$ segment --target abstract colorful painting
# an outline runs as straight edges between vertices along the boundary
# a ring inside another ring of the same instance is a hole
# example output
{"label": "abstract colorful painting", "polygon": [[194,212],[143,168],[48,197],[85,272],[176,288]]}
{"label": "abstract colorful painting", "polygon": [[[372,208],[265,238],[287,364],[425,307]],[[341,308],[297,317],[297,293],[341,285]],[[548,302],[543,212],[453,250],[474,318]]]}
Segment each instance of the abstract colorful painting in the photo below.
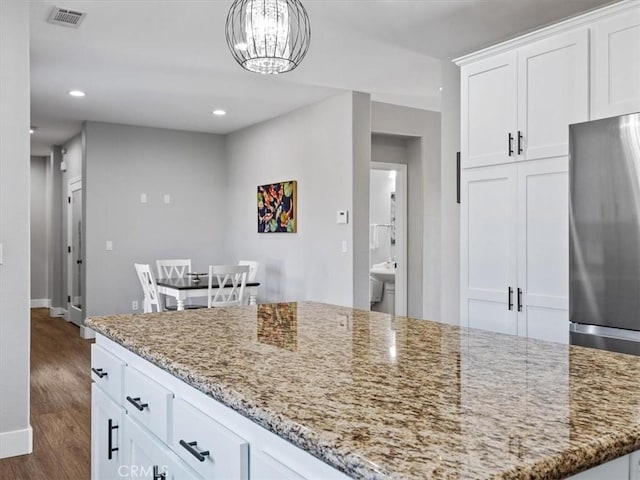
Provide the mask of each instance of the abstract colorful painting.
{"label": "abstract colorful painting", "polygon": [[258,233],[297,233],[297,181],[286,181],[277,183],[259,186],[257,189],[258,213]]}

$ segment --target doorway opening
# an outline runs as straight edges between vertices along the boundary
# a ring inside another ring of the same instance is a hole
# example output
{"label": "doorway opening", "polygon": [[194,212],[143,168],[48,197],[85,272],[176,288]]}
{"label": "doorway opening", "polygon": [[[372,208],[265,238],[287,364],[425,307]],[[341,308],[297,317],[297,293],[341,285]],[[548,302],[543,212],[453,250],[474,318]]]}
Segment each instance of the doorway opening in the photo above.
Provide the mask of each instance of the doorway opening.
{"label": "doorway opening", "polygon": [[75,178],[69,181],[68,188],[68,200],[67,233],[68,244],[67,248],[68,266],[67,270],[68,274],[68,286],[67,309],[69,313],[69,320],[73,323],[81,327],[83,326],[82,284],[84,264],[83,263],[83,230],[82,213],[83,209],[82,196],[82,182],[81,178]]}
{"label": "doorway opening", "polygon": [[370,174],[370,203],[369,260],[370,306],[371,310],[397,315],[407,316],[407,165],[394,163],[372,162]]}

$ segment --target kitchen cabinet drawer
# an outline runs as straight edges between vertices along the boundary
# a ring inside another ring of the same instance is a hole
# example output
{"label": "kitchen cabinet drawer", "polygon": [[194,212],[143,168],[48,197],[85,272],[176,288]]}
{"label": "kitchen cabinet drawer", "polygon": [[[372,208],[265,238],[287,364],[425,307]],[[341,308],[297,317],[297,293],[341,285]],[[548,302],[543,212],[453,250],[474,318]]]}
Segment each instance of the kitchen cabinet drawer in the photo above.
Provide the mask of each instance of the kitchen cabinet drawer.
{"label": "kitchen cabinet drawer", "polygon": [[249,443],[192,405],[180,399],[176,399],[173,407],[173,432],[171,446],[181,459],[199,474],[208,479],[245,480],[249,478]]}
{"label": "kitchen cabinet drawer", "polygon": [[173,397],[173,393],[131,366],[126,366],[124,376],[124,387],[122,397],[122,405],[126,408],[129,415],[134,418],[156,435],[164,442],[168,443],[169,436],[168,432],[169,420],[169,414]]}
{"label": "kitchen cabinet drawer", "polygon": [[295,472],[285,465],[267,453],[265,452],[251,452],[251,480],[306,480],[306,478]]}
{"label": "kitchen cabinet drawer", "polygon": [[91,378],[96,384],[116,402],[120,402],[122,391],[122,379],[125,362],[116,356],[108,352],[94,343],[91,347]]}
{"label": "kitchen cabinet drawer", "polygon": [[164,445],[159,442],[143,428],[127,416],[124,423],[124,462],[118,469],[118,478],[134,479],[175,480],[202,480],[204,479],[195,473]]}

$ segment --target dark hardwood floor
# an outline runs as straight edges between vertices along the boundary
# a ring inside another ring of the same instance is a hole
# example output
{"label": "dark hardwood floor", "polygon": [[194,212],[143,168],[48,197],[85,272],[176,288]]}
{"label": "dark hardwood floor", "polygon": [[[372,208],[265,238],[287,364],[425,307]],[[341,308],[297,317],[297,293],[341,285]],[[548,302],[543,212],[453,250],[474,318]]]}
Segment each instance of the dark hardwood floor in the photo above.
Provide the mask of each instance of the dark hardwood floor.
{"label": "dark hardwood floor", "polygon": [[90,412],[91,408],[90,349],[92,341],[80,339],[78,327],[60,318],[50,318],[48,309],[31,309],[31,422],[34,438],[33,454],[0,460],[0,479],[37,480],[43,479],[68,480],[85,480],[90,478]]}

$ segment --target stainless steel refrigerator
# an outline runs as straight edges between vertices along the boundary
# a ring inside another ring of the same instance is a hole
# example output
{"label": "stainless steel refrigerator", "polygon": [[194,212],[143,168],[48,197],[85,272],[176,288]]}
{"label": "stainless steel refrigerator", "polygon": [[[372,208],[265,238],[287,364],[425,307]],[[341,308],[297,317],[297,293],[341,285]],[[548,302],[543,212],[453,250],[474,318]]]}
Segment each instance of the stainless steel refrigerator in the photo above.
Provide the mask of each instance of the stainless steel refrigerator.
{"label": "stainless steel refrigerator", "polygon": [[569,295],[571,330],[570,343],[626,353],[640,355],[640,113],[570,125],[570,284]]}

